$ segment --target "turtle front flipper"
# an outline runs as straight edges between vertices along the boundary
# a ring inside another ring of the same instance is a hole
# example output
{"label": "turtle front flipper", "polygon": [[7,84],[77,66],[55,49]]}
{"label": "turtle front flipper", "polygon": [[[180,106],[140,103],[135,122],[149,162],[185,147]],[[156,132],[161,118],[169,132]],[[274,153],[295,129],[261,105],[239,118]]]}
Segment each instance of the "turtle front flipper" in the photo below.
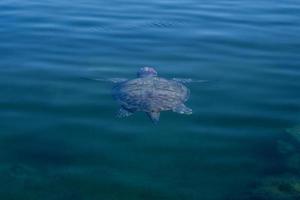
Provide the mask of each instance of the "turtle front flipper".
{"label": "turtle front flipper", "polygon": [[120,83],[125,82],[129,79],[123,78],[89,78],[83,77],[83,79],[91,80],[94,81],[105,82]]}
{"label": "turtle front flipper", "polygon": [[131,115],[132,115],[134,111],[132,111],[125,109],[122,107],[121,107],[118,112],[117,115],[117,117],[121,118],[130,116]]}
{"label": "turtle front flipper", "polygon": [[173,113],[174,112],[181,114],[185,114],[189,115],[192,114],[192,109],[189,108],[183,104],[181,104],[179,105],[173,109]]}
{"label": "turtle front flipper", "polygon": [[121,83],[126,81],[129,79],[123,78],[110,78],[108,79],[107,80],[114,83]]}
{"label": "turtle front flipper", "polygon": [[172,80],[185,84],[186,83],[196,83],[194,82],[202,83],[209,82],[206,80],[199,80],[188,78],[172,78]]}
{"label": "turtle front flipper", "polygon": [[147,112],[147,114],[154,124],[158,123],[160,115],[160,112]]}

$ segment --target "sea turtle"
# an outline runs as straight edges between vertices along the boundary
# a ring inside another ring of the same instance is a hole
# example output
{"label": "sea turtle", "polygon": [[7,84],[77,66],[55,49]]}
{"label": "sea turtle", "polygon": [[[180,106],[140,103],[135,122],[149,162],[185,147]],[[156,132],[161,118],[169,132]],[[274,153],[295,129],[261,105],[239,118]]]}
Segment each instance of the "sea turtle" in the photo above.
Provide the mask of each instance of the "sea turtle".
{"label": "sea turtle", "polygon": [[190,92],[188,88],[184,85],[185,79],[181,79],[184,81],[179,81],[179,79],[171,80],[159,77],[157,73],[154,68],[148,67],[142,67],[137,73],[137,78],[129,80],[123,79],[118,79],[110,80],[117,84],[113,87],[113,96],[115,100],[119,103],[121,107],[118,113],[118,117],[124,117],[132,115],[134,112],[139,111],[146,112],[150,119],[155,123],[159,122],[160,112],[162,111],[171,110],[178,113],[183,114],[192,114],[192,110],[183,104],[188,100]]}

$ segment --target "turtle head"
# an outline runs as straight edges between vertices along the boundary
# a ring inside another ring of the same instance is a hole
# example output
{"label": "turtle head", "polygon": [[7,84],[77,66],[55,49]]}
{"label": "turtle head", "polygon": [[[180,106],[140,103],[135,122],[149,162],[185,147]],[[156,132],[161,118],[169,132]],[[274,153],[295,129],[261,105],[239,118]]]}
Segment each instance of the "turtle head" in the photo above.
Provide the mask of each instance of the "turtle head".
{"label": "turtle head", "polygon": [[155,69],[150,67],[144,67],[140,68],[140,69],[137,74],[137,77],[141,78],[148,77],[153,77],[157,76],[157,73]]}

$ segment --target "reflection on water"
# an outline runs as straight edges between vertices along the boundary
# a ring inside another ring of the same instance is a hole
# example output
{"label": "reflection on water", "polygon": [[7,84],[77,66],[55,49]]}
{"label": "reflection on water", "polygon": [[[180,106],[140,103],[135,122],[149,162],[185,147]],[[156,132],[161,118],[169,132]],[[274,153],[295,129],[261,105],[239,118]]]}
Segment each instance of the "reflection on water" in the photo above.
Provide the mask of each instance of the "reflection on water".
{"label": "reflection on water", "polygon": [[[300,5],[296,0],[278,1],[265,0],[257,1],[218,0],[198,2],[194,0],[180,1],[158,0],[147,2],[113,0],[108,2],[101,2],[94,0],[80,0],[68,1],[48,0],[40,1],[2,0],[0,4],[0,144],[0,199],[60,200],[64,199],[146,199],[187,199],[204,200],[264,198],[272,199],[285,198],[298,198],[299,185],[299,143],[295,137],[295,131],[284,131],[299,124],[300,106],[300,56]],[[116,77],[133,78],[136,71],[144,65],[154,66],[162,77],[170,78],[177,77],[189,80],[208,80],[204,83],[185,83],[192,90],[188,104],[193,110],[194,115],[186,116],[164,111],[158,126],[153,126],[142,112],[125,119],[118,119],[114,116],[118,108],[111,96],[112,83],[87,80],[82,77],[104,79]]]}

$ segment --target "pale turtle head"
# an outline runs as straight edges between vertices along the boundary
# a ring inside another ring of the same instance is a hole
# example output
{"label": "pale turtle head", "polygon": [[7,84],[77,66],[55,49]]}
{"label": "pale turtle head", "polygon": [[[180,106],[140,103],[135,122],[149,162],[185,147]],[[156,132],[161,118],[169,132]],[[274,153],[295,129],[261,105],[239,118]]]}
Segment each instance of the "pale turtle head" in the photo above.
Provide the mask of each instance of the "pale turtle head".
{"label": "pale turtle head", "polygon": [[138,78],[151,77],[156,77],[157,75],[157,73],[155,69],[150,67],[143,67],[137,72],[137,76]]}

